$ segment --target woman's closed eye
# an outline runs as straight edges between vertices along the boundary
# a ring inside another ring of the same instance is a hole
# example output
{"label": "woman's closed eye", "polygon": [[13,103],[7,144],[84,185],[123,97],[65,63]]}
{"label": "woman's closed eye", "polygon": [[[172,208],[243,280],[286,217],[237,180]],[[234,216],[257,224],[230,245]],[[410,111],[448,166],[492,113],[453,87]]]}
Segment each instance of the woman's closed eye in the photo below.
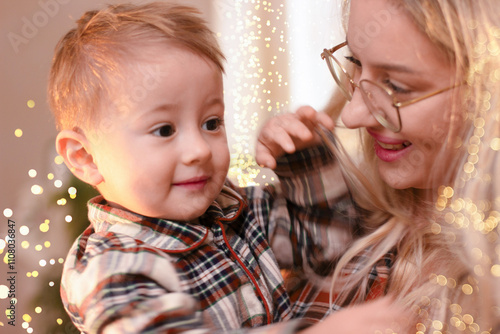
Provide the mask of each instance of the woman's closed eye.
{"label": "woman's closed eye", "polygon": [[153,134],[157,136],[164,137],[168,137],[172,136],[175,132],[175,128],[173,125],[169,124],[165,124],[161,126],[153,131]]}
{"label": "woman's closed eye", "polygon": [[405,89],[389,80],[390,79],[385,79],[383,82],[384,86],[388,87],[393,93],[397,95],[400,94],[407,94],[411,93],[411,90]]}
{"label": "woman's closed eye", "polygon": [[351,63],[358,67],[361,67],[362,65],[360,61],[354,57],[352,56],[346,56],[345,59]]}
{"label": "woman's closed eye", "polygon": [[206,121],[202,126],[203,129],[209,131],[216,131],[220,129],[223,125],[224,124],[224,120],[218,117],[216,117]]}

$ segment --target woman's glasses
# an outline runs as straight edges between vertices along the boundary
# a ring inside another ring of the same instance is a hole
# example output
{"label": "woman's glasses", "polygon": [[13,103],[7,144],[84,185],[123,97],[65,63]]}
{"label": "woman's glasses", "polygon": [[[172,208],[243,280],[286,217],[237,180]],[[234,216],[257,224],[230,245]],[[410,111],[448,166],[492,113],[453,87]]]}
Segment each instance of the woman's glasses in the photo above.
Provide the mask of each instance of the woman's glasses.
{"label": "woman's glasses", "polygon": [[324,49],[321,56],[325,61],[335,81],[348,101],[351,101],[355,88],[359,88],[364,101],[367,107],[371,113],[380,124],[386,128],[396,133],[400,131],[402,126],[399,108],[407,106],[459,86],[461,82],[446,88],[438,90],[417,98],[402,102],[397,99],[396,94],[392,89],[370,80],[364,79],[355,84],[349,73],[338,59],[347,58],[347,42],[344,42],[330,49]]}

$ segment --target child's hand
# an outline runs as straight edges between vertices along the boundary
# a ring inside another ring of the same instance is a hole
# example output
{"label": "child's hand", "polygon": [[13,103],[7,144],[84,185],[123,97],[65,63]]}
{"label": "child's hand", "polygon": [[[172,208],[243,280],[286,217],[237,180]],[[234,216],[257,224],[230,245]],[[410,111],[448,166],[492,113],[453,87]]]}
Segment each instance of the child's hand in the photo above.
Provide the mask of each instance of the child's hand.
{"label": "child's hand", "polygon": [[326,114],[317,112],[312,107],[301,107],[293,114],[285,114],[274,117],[267,122],[262,128],[258,137],[256,148],[256,161],[260,166],[274,169],[277,164],[275,160],[286,153],[290,154],[302,149],[316,145],[321,142],[319,135],[315,131],[315,127],[320,124],[332,131],[334,127],[334,121]]}

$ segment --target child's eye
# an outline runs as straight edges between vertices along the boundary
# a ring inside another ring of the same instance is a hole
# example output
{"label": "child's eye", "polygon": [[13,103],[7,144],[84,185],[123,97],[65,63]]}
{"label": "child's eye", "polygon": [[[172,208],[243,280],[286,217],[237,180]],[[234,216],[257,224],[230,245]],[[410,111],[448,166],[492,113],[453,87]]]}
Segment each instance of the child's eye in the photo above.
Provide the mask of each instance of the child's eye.
{"label": "child's eye", "polygon": [[175,130],[174,126],[170,124],[167,124],[160,127],[153,132],[154,135],[162,137],[168,137],[172,136],[175,132]]}
{"label": "child's eye", "polygon": [[209,131],[215,131],[219,129],[223,124],[223,120],[222,119],[217,117],[217,118],[210,119],[207,121],[202,125],[202,129]]}

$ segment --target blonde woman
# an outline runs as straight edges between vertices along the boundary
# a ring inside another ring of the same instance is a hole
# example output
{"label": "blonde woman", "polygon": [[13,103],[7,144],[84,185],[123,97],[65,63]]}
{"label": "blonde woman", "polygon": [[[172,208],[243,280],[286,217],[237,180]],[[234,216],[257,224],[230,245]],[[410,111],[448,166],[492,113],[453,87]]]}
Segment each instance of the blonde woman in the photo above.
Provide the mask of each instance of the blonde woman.
{"label": "blonde woman", "polygon": [[[387,294],[412,310],[416,318],[408,332],[450,333],[459,332],[500,333],[500,243],[499,239],[500,205],[500,152],[500,14],[498,0],[348,0],[343,3],[346,39],[321,54],[347,102],[339,117],[345,127],[359,130],[363,145],[362,163],[354,163],[336,142],[327,142],[328,147],[335,153],[342,165],[346,182],[359,209],[358,217],[360,234],[339,259],[334,259],[330,292],[312,281],[297,296],[295,307],[297,315],[313,322],[343,307],[363,302],[381,294]],[[311,126],[298,117],[286,115],[273,119],[262,129],[257,152],[258,163],[273,168],[277,158],[311,144],[314,133]],[[351,327],[334,315],[314,329],[342,324]],[[351,316],[359,322],[362,314],[347,310],[337,314]],[[281,126],[285,121],[289,128],[299,131],[283,131]],[[331,298],[325,303],[325,294]]]}

